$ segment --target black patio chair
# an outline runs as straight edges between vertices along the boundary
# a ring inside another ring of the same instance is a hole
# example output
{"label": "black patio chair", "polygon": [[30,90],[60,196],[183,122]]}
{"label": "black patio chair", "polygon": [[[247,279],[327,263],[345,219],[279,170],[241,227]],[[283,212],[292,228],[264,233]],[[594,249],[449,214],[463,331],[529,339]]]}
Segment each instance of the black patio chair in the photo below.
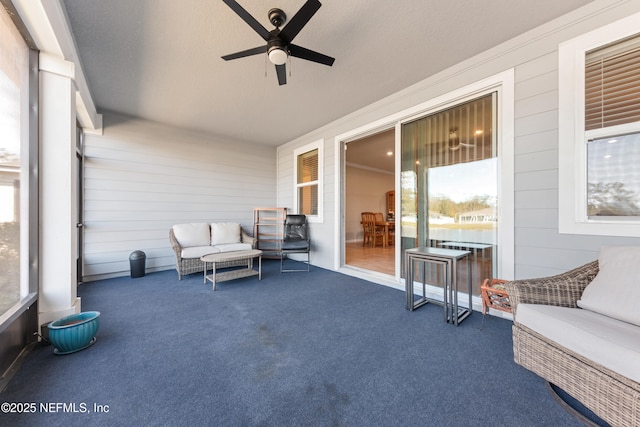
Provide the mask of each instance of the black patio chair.
{"label": "black patio chair", "polygon": [[[306,215],[298,214],[296,215],[292,214],[286,216],[284,225],[283,236],[281,247],[281,272],[309,271],[310,261],[310,242]],[[306,262],[307,266],[306,270],[302,269],[284,269],[284,260],[289,254],[306,253],[307,257]]]}

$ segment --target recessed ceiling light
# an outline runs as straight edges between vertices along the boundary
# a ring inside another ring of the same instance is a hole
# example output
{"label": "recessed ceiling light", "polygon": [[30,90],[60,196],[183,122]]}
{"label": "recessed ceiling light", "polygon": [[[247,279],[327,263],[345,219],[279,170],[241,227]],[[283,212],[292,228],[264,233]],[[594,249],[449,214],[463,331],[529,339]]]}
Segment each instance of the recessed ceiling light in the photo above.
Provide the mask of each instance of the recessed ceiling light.
{"label": "recessed ceiling light", "polygon": [[612,157],[610,154],[609,154],[602,156],[606,159],[608,159]]}
{"label": "recessed ceiling light", "polygon": [[392,156],[393,154],[393,152],[392,151],[388,151],[386,154],[388,155],[386,156]]}
{"label": "recessed ceiling light", "polygon": [[608,144],[612,144],[617,142],[617,139],[612,139],[606,142],[610,143]]}

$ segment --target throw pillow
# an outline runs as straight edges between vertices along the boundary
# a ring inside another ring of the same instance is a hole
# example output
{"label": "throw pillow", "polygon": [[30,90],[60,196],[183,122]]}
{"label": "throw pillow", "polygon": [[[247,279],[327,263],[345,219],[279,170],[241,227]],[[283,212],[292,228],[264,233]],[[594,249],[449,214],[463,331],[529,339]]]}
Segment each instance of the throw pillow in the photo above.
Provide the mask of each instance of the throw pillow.
{"label": "throw pillow", "polygon": [[234,243],[241,243],[241,229],[239,223],[211,223],[211,245],[227,244]]}
{"label": "throw pillow", "polygon": [[187,224],[178,224],[173,226],[174,235],[182,247],[203,246],[208,246],[210,241],[210,235],[209,224],[205,223],[189,223]]}
{"label": "throw pillow", "polygon": [[640,326],[640,311],[638,307],[640,303],[640,272],[638,268],[640,264],[640,247],[605,247],[601,249],[599,260],[599,272],[594,279],[585,289],[577,303],[579,307],[592,311],[620,320]]}

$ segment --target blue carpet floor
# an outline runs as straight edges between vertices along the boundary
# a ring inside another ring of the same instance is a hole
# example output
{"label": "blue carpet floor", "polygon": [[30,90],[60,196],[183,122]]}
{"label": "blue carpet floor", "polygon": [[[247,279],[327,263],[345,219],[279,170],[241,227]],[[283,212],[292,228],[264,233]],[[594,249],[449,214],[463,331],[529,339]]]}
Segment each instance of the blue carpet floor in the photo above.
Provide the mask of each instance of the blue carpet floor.
{"label": "blue carpet floor", "polygon": [[314,267],[310,273],[279,273],[279,262],[264,261],[262,282],[255,277],[219,283],[215,294],[198,273],[178,281],[176,271],[152,273],[140,278],[118,278],[84,284],[79,287],[83,311],[96,310],[102,312],[95,345],[72,355],[54,356],[52,346],[37,345],[0,397],[0,402],[36,403],[37,409],[33,414],[0,414],[0,425],[78,426],[82,425],[193,426],[580,426],[579,422],[554,401],[543,380],[513,362],[510,321],[475,313],[457,327],[444,323],[442,308],[431,303],[413,312],[406,311],[404,292]]}

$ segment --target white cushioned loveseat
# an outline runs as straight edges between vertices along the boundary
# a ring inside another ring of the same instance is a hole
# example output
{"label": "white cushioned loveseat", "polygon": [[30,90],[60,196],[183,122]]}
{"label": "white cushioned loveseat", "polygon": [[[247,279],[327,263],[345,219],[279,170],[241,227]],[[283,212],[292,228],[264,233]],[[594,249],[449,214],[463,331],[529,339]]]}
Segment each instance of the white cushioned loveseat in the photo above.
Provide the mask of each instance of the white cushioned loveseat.
{"label": "white cushioned loveseat", "polygon": [[616,426],[640,426],[640,247],[606,247],[601,250],[598,260],[559,275],[545,278],[513,281],[504,285],[510,297],[514,315],[513,346],[515,361],[571,395],[609,424]]}
{"label": "white cushioned loveseat", "polygon": [[[176,268],[180,281],[183,275],[204,271],[204,263],[199,259],[203,256],[216,253],[249,250],[253,249],[256,241],[237,223],[186,223],[184,224],[177,224],[172,227],[169,233],[171,245],[176,257]],[[247,264],[245,260],[227,262],[216,265],[221,268]]]}

